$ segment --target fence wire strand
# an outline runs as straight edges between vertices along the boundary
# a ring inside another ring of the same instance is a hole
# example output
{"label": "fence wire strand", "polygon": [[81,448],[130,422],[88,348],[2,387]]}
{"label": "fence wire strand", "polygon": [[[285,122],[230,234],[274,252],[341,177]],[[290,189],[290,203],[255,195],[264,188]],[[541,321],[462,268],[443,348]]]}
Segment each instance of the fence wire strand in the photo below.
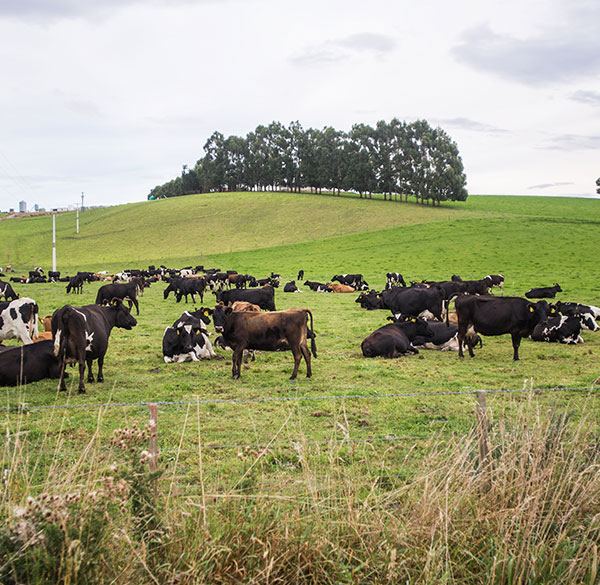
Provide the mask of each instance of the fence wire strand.
{"label": "fence wire strand", "polygon": [[303,396],[226,399],[212,399],[169,401],[113,402],[93,404],[29,405],[25,403],[0,407],[0,411],[33,411],[66,409],[148,407],[151,403],[160,406],[179,406],[258,403],[292,402],[311,401],[373,399],[406,398],[412,397],[421,398],[441,396],[471,396],[476,395],[480,392],[484,392],[489,395],[498,394],[536,394],[548,392],[591,392],[598,388],[592,387],[568,387],[508,389],[489,389],[454,391],[420,392],[408,392],[385,394],[362,394]]}

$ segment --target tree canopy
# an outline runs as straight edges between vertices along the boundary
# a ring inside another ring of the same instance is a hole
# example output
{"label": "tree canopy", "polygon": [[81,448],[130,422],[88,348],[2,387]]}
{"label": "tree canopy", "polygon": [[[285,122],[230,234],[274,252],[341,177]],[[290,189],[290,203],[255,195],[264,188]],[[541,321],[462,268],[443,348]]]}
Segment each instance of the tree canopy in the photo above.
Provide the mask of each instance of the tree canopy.
{"label": "tree canopy", "polygon": [[275,121],[266,126],[261,125],[244,137],[232,136],[226,137],[216,130],[204,144],[204,156],[198,160],[193,168],[184,165],[180,176],[151,190],[148,199],[171,197],[202,192],[269,190],[307,191],[320,193],[324,190],[339,194],[343,191],[354,191],[361,197],[371,197],[373,193],[383,193],[385,199],[414,196],[423,203],[457,200],[463,201],[467,199],[466,178],[457,145],[442,128],[432,128],[425,119],[409,123],[394,119],[390,122],[380,121],[374,127],[356,123],[347,134],[332,127],[304,130],[299,122],[293,122],[287,127]]}

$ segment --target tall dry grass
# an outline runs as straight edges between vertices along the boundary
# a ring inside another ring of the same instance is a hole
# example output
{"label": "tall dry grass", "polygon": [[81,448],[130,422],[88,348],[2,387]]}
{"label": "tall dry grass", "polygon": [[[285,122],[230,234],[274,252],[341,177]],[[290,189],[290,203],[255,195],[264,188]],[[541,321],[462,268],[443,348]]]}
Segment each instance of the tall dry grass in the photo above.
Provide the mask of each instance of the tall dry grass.
{"label": "tall dry grass", "polygon": [[[353,477],[345,472],[343,457],[344,440],[320,447],[306,443],[295,446],[299,474],[278,486],[254,484],[251,489],[220,490],[205,484],[196,496],[177,492],[174,475],[148,472],[147,431],[133,427],[115,432],[109,458],[93,436],[75,466],[61,470],[59,451],[42,478],[35,453],[28,453],[18,431],[7,434],[2,455],[3,477],[0,498],[0,581],[4,583],[112,583],[116,584],[283,583],[466,583],[516,584],[521,583],[599,583],[598,548],[600,541],[600,441],[585,415],[572,419],[564,413],[539,411],[532,396],[510,420],[495,412],[490,427],[490,465],[480,469],[477,433],[448,440],[431,439],[423,455],[409,454],[403,465],[411,469],[411,479],[391,481],[402,469],[382,467],[367,477]],[[254,454],[249,468],[260,466],[269,455],[268,448]]]}

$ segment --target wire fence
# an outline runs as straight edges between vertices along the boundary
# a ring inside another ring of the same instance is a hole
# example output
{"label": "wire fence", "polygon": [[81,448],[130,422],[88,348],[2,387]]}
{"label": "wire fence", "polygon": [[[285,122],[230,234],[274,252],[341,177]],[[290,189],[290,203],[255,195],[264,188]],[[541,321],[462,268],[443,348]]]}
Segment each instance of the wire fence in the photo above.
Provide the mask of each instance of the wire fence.
{"label": "wire fence", "polygon": [[205,399],[173,401],[159,401],[147,400],[136,402],[109,402],[93,404],[71,404],[29,405],[24,402],[19,404],[0,407],[0,411],[32,411],[71,409],[102,409],[120,407],[147,407],[154,403],[160,407],[201,405],[212,405],[258,403],[297,402],[308,401],[380,399],[401,398],[423,398],[441,396],[475,396],[482,392],[488,395],[503,394],[538,394],[550,392],[592,392],[599,389],[593,386],[587,387],[566,387],[558,386],[550,388],[496,389],[488,389],[453,391],[421,392],[409,392],[382,394],[339,394],[312,396],[269,397],[261,398]]}
{"label": "wire fence", "polygon": [[[520,389],[500,389],[421,392],[309,395],[282,397],[177,400],[171,401],[108,402],[94,404],[69,404],[31,405],[24,403],[0,407],[4,412],[25,414],[36,411],[52,412],[73,409],[150,408],[150,442],[148,446],[151,470],[156,470],[160,456],[169,485],[169,495],[188,497],[263,497],[268,498],[305,497],[314,492],[330,490],[328,498],[336,497],[333,493],[351,481],[353,488],[372,487],[384,489],[414,479],[416,472],[413,462],[404,460],[404,456],[419,445],[457,441],[474,440],[479,447],[479,468],[484,469],[489,459],[485,396],[499,395],[540,395],[546,393],[565,393],[592,394],[598,390],[597,386],[534,388],[531,383]],[[227,441],[209,440],[198,419],[198,436],[184,438],[191,406],[313,402],[324,401],[346,401],[425,399],[433,397],[475,397],[477,401],[470,432],[442,428],[428,433],[391,434],[363,437],[351,437],[348,429],[331,432],[328,439],[315,439],[304,436],[281,440],[280,433],[286,426],[287,420],[276,433],[272,433],[269,441]],[[163,408],[188,407],[179,442],[158,446],[158,407]],[[71,459],[79,459],[80,453],[58,436],[56,446],[44,441],[36,445],[35,466],[69,465]],[[327,455],[343,452],[354,455],[354,449],[366,449],[375,456],[370,461],[367,456],[348,477],[328,474]],[[324,455],[308,477],[303,473],[302,466],[285,467],[288,457],[282,453],[288,449],[302,457],[308,456],[314,446],[314,454]],[[212,452],[218,457],[206,459],[206,465],[215,466],[199,485],[193,466],[202,461],[201,452]],[[115,456],[115,449],[97,437],[92,451],[108,462]],[[398,449],[392,473],[385,471],[374,461],[387,458],[387,447]],[[233,468],[228,469],[226,461],[237,460],[241,463],[234,468],[242,471],[241,478],[227,477]],[[23,428],[12,436],[7,423],[5,445],[19,434],[27,435],[28,430]],[[246,478],[251,469],[264,465],[258,477]],[[221,457],[215,454],[230,450],[235,454]],[[381,450],[377,445],[387,446]]]}

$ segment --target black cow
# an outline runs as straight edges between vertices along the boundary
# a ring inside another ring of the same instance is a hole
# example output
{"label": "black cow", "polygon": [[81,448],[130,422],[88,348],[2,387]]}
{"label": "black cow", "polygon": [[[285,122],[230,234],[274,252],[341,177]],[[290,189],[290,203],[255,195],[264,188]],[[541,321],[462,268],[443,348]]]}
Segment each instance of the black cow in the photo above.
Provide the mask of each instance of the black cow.
{"label": "black cow", "polygon": [[400,286],[406,287],[407,286],[402,274],[395,272],[391,272],[386,274],[386,282],[385,289],[389,289],[393,286],[397,286],[402,285]]}
{"label": "black cow", "polygon": [[197,303],[195,297],[197,293],[200,297],[200,302],[203,303],[204,292],[206,288],[206,283],[204,278],[193,278],[185,277],[187,278],[182,278],[177,281],[177,285],[178,289],[175,293],[176,298],[176,302],[180,302],[184,295],[186,303],[188,302],[188,295],[191,295],[193,304]]}
{"label": "black cow", "polygon": [[319,292],[328,292],[332,293],[334,291],[327,284],[321,283],[314,281],[310,281],[308,280],[304,282],[304,285],[309,287],[312,291]]}
{"label": "black cow", "polygon": [[294,280],[291,281],[285,284],[283,291],[285,293],[298,293],[302,292],[297,287]]}
{"label": "black cow", "polygon": [[[518,297],[504,297],[463,295],[456,298],[455,305],[458,321],[459,358],[464,357],[463,348],[468,329],[472,326],[478,334],[493,336],[507,334],[511,335],[513,350],[513,357],[515,361],[519,360],[518,351],[521,339],[530,335],[537,324],[545,319],[549,308],[547,301],[540,301],[534,304]],[[467,339],[467,344],[470,357],[474,356],[471,344]]]}
{"label": "black cow", "polygon": [[336,275],[331,278],[331,282],[338,282],[345,285],[353,287],[356,290],[368,290],[368,283],[365,282],[362,274],[344,274],[340,275]]}
{"label": "black cow", "polygon": [[425,310],[430,311],[437,320],[442,320],[444,293],[438,288],[412,288],[392,287],[392,288],[382,292],[380,296],[384,307],[390,310],[395,314],[400,313],[404,316],[411,316],[416,317]]}
{"label": "black cow", "polygon": [[6,282],[0,281],[0,298],[4,297],[7,301],[10,300],[15,300],[19,298],[19,296],[14,290],[11,284]]}
{"label": "black cow", "polygon": [[556,342],[574,345],[574,344],[583,343],[583,339],[580,335],[584,319],[588,327],[598,327],[594,319],[590,315],[582,316],[578,314],[570,316],[562,315],[550,316],[544,321],[537,324],[530,336],[533,341],[548,342]]}
{"label": "black cow", "polygon": [[101,305],[112,302],[113,299],[127,300],[131,310],[132,303],[136,308],[136,314],[139,315],[139,306],[137,298],[138,285],[134,282],[130,282],[128,283],[116,283],[104,285],[99,288],[96,298],[96,304]]}
{"label": "black cow", "polygon": [[298,271],[297,281],[302,281],[304,278],[304,270],[302,269]]}
{"label": "black cow", "polygon": [[555,283],[552,287],[545,287],[533,288],[526,292],[525,295],[528,298],[555,298],[557,292],[562,292],[562,289],[558,283]]}
{"label": "black cow", "polygon": [[[231,306],[220,309],[224,312],[223,331],[223,342],[234,350],[233,357],[232,377],[236,379],[240,377],[241,371],[241,364],[244,350],[249,349],[271,351],[291,350],[294,358],[294,367],[290,380],[296,378],[301,360],[303,356],[307,367],[307,378],[312,376],[310,353],[317,358],[312,312],[308,309],[292,309],[267,313],[260,313],[247,311],[237,312],[232,311]],[[307,340],[310,336],[311,342],[311,350],[308,349]],[[308,320],[310,316],[310,327],[308,327]]]}
{"label": "black cow", "polygon": [[418,336],[433,338],[433,333],[428,322],[423,319],[408,317],[402,321],[388,324],[376,330],[363,340],[361,347],[363,355],[370,358],[379,356],[387,358],[397,358],[410,352],[417,355],[418,351],[410,342]]}
{"label": "black cow", "polygon": [[379,293],[374,290],[372,290],[367,293],[361,293],[355,301],[356,303],[360,303],[361,307],[368,310],[385,309],[386,307],[384,306]]}
{"label": "black cow", "polygon": [[77,294],[82,294],[83,284],[85,280],[84,276],[80,273],[77,274],[69,279],[69,283],[66,288],[67,294],[73,292]]}
{"label": "black cow", "polygon": [[56,379],[60,377],[60,366],[58,358],[54,354],[52,340],[44,340],[37,343],[14,347],[8,347],[0,351],[0,386],[12,386],[21,385],[47,378]]}
{"label": "black cow", "polygon": [[52,316],[52,331],[54,342],[54,353],[60,359],[61,369],[60,384],[59,389],[65,392],[64,370],[66,363],[79,363],[79,393],[85,393],[84,375],[86,362],[88,369],[87,382],[94,382],[92,367],[93,360],[98,360],[98,369],[97,382],[103,382],[103,365],[108,346],[109,336],[114,326],[130,330],[138,323],[120,299],[114,299],[108,306],[91,305],[76,307],[67,305],[55,311]]}
{"label": "black cow", "polygon": [[270,286],[266,286],[258,289],[246,290],[231,290],[215,291],[216,299],[218,302],[222,302],[226,305],[238,301],[246,301],[258,305],[261,309],[269,311],[275,311],[274,292],[274,288]]}
{"label": "black cow", "polygon": [[49,270],[48,275],[49,282],[55,282],[59,281],[60,277],[60,271],[50,271]]}

